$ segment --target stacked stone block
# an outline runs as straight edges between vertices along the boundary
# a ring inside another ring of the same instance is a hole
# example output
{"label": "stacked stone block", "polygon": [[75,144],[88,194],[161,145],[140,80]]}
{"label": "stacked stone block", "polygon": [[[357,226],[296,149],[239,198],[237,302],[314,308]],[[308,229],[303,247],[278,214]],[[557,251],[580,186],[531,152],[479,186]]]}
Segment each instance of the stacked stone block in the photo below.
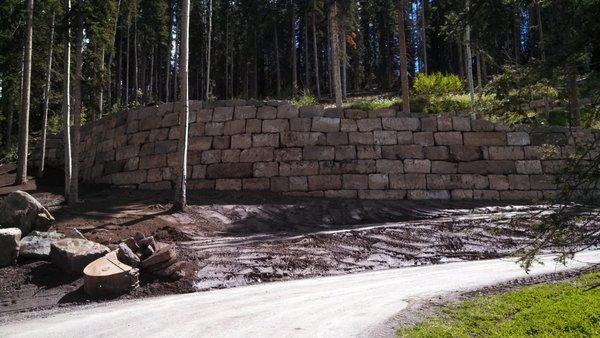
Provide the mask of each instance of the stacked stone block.
{"label": "stacked stone block", "polygon": [[[368,112],[357,110],[325,109],[321,106],[297,108],[285,102],[236,102],[214,106],[193,100],[190,110],[188,187],[195,189],[270,191],[294,195],[345,198],[380,199],[451,199],[536,200],[551,197],[558,191],[553,177],[559,171],[567,158],[575,153],[575,144],[592,142],[600,137],[598,131],[579,130],[575,131],[557,127],[520,127],[513,129],[484,120],[460,116],[400,115],[395,111],[387,109]],[[179,132],[178,104],[172,103],[138,109],[103,119],[85,127],[82,133],[81,167],[83,180],[123,187],[145,189],[171,189],[175,178]],[[51,163],[60,163],[60,142],[51,141],[47,152]]]}

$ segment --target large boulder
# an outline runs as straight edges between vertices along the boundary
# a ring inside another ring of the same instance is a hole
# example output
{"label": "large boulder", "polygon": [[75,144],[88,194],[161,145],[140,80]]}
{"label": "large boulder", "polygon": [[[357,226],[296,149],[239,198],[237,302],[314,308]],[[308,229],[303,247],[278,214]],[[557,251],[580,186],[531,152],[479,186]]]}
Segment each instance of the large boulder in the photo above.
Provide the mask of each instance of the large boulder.
{"label": "large boulder", "polygon": [[88,264],[110,252],[109,248],[105,246],[88,240],[81,239],[65,238],[57,241],[51,244],[51,249],[50,256],[53,263],[68,273],[80,275]]}
{"label": "large boulder", "polygon": [[20,191],[16,191],[11,193],[0,202],[0,224],[6,227],[12,227],[19,228],[22,234],[27,236],[33,229],[46,230],[54,220],[52,216],[42,204],[26,192]]}
{"label": "large boulder", "polygon": [[10,265],[14,263],[17,258],[19,254],[19,242],[21,237],[21,233],[20,229],[16,228],[9,228],[5,229],[0,229],[0,267]]}
{"label": "large boulder", "polygon": [[51,244],[65,237],[64,235],[56,232],[43,232],[33,231],[28,235],[20,240],[20,255],[21,257],[37,259],[49,259],[50,255],[51,248]]}

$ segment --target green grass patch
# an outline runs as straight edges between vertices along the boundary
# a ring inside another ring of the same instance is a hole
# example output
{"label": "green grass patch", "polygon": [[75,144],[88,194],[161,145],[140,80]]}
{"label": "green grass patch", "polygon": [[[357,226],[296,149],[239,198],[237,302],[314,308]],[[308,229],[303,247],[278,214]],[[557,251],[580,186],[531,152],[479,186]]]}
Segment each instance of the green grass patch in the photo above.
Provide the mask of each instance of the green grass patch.
{"label": "green grass patch", "polygon": [[389,98],[378,97],[380,98],[366,99],[360,100],[353,102],[349,104],[348,108],[353,109],[357,109],[367,111],[372,111],[378,109],[386,109],[394,107],[398,107],[401,106],[402,102],[401,98],[397,98],[393,97]]}
{"label": "green grass patch", "polygon": [[600,337],[600,288],[596,287],[600,282],[600,273],[592,273],[580,277],[573,281],[554,284],[542,284],[496,295],[480,297],[446,306],[435,315],[414,327],[401,329],[397,333],[399,337],[521,337],[529,336],[542,337]]}

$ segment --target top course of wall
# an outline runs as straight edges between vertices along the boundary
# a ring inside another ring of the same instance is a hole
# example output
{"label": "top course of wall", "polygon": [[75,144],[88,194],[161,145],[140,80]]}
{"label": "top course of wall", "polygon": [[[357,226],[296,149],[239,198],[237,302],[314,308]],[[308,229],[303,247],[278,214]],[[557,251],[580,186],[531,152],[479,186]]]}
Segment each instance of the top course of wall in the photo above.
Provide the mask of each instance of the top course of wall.
{"label": "top course of wall", "polygon": [[[297,108],[286,102],[229,101],[207,104],[200,101],[190,101],[188,188],[194,189],[239,190],[263,190],[295,195],[374,199],[464,199],[535,200],[552,197],[557,193],[555,177],[570,156],[575,154],[577,144],[588,144],[600,140],[600,131],[552,127],[519,126],[511,128],[484,120],[461,116],[435,116],[424,114],[401,115],[395,109],[381,109],[368,112],[354,109],[324,109],[323,105]],[[179,104],[167,103],[132,110],[96,121],[82,127],[80,176],[86,182],[141,189],[171,189],[173,184],[179,135]],[[48,164],[60,166],[62,162],[62,147],[60,138],[48,141]]]}

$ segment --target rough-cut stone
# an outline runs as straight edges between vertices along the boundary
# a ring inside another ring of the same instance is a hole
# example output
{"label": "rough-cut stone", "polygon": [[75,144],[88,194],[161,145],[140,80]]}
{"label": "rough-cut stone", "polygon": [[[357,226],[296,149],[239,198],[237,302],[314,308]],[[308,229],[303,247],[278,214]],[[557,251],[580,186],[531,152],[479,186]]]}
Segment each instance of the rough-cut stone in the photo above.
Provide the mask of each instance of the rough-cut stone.
{"label": "rough-cut stone", "polygon": [[258,109],[254,106],[236,106],[234,110],[234,119],[237,120],[251,119],[256,118],[257,110]]}
{"label": "rough-cut stone", "polygon": [[363,189],[368,189],[369,184],[368,183],[368,175],[347,174],[342,176],[343,185],[342,186],[343,189],[352,189],[356,190]]}
{"label": "rough-cut stone", "polygon": [[335,148],[331,146],[306,146],[303,151],[303,160],[333,160],[335,157]]}
{"label": "rough-cut stone", "polygon": [[241,151],[240,158],[240,162],[268,162],[273,160],[274,156],[274,149],[269,147],[263,147],[261,148],[255,148],[245,149]]}
{"label": "rough-cut stone", "polygon": [[528,190],[532,187],[530,185],[529,176],[527,175],[510,175],[508,176],[509,182],[509,186],[510,190]]}
{"label": "rough-cut stone", "polygon": [[216,122],[220,122],[232,120],[233,118],[234,107],[215,107],[213,111],[213,116],[212,120]]}
{"label": "rough-cut stone", "polygon": [[215,190],[220,191],[240,191],[242,188],[242,180],[240,179],[217,179],[216,181]]}
{"label": "rough-cut stone", "polygon": [[270,182],[269,178],[249,178],[247,179],[243,179],[242,183],[243,189],[243,190],[256,191],[262,191],[269,190],[270,188]]}
{"label": "rough-cut stone", "polygon": [[327,141],[327,145],[331,145],[335,146],[340,145],[347,145],[349,141],[348,134],[349,133],[343,132],[331,132],[326,134]]}
{"label": "rough-cut stone", "polygon": [[430,173],[431,171],[431,160],[407,159],[405,160],[404,161],[404,171],[407,173]]}
{"label": "rough-cut stone", "polygon": [[368,187],[369,189],[380,190],[388,189],[389,187],[389,178],[388,174],[371,174],[369,175],[368,176]]}
{"label": "rough-cut stone", "polygon": [[412,189],[427,189],[426,182],[426,174],[393,174],[389,176],[390,182],[390,188],[393,189],[411,190]]}
{"label": "rough-cut stone", "polygon": [[341,119],[341,131],[346,132],[351,132],[358,131],[358,127],[356,121],[351,119]]}
{"label": "rough-cut stone", "polygon": [[390,118],[382,118],[382,123],[383,129],[387,130],[406,131],[415,131],[419,130],[421,123],[418,118],[404,117],[392,117]]}
{"label": "rough-cut stone", "polygon": [[140,258],[136,255],[128,245],[124,243],[120,243],[118,247],[117,256],[118,260],[122,262],[127,265],[135,268],[135,267],[139,266],[140,262],[141,262]]}
{"label": "rough-cut stone", "polygon": [[236,163],[234,164],[224,163],[222,164],[212,164],[208,166],[206,174],[207,178],[211,179],[222,178],[251,178],[253,175],[253,163]]}
{"label": "rough-cut stone", "polygon": [[278,147],[279,145],[279,134],[277,133],[272,133],[270,134],[256,134],[252,135],[252,146],[255,147]]}
{"label": "rough-cut stone", "polygon": [[507,134],[507,144],[513,146],[526,146],[530,144],[530,138],[528,133],[524,132],[510,132],[508,133]]}
{"label": "rough-cut stone", "polygon": [[450,192],[447,190],[409,190],[408,193],[408,198],[415,200],[447,200],[451,198]]}
{"label": "rough-cut stone", "polygon": [[507,176],[503,175],[489,175],[488,177],[490,185],[490,189],[495,190],[508,190],[510,187],[509,181]]}
{"label": "rough-cut stone", "polygon": [[482,151],[480,147],[468,146],[449,146],[449,157],[452,161],[461,162],[467,162],[479,160],[483,159]]}
{"label": "rough-cut stone", "polygon": [[20,242],[22,231],[18,228],[7,228],[5,229],[0,229],[0,267],[1,267],[13,264],[16,260],[19,254],[19,240]]}
{"label": "rough-cut stone", "polygon": [[337,161],[352,160],[357,159],[357,157],[356,146],[350,145],[346,146],[339,146],[335,147],[335,160]]}
{"label": "rough-cut stone", "polygon": [[282,146],[287,147],[302,147],[307,146],[326,145],[326,138],[325,134],[318,132],[310,132],[312,133],[304,132],[287,132],[281,134],[281,142]]}
{"label": "rough-cut stone", "polygon": [[431,160],[447,160],[451,157],[449,157],[449,152],[448,147],[444,146],[434,146],[432,147],[424,147],[423,149],[425,158]]}
{"label": "rough-cut stone", "polygon": [[377,160],[376,162],[377,172],[380,173],[387,174],[391,174],[404,173],[404,165],[402,161],[400,160],[387,160],[383,159],[381,160]]}
{"label": "rough-cut stone", "polygon": [[290,130],[293,131],[302,131],[307,132],[311,131],[312,125],[312,119],[310,118],[294,118],[290,119]]}
{"label": "rough-cut stone", "polygon": [[507,145],[506,133],[502,132],[465,132],[463,134],[464,144],[470,146],[486,146],[503,145]]}
{"label": "rough-cut stone", "polygon": [[442,161],[432,161],[432,167],[431,172],[434,174],[453,174],[458,172],[458,165],[459,164],[450,162]]}
{"label": "rough-cut stone", "polygon": [[542,168],[541,161],[537,160],[528,160],[526,161],[516,161],[516,172],[519,174],[541,174],[542,172]]}
{"label": "rough-cut stone", "polygon": [[28,193],[21,191],[16,191],[11,193],[0,202],[0,226],[15,228],[19,228],[23,236],[35,229],[42,230],[46,230],[54,220],[52,216],[45,207]]}
{"label": "rough-cut stone", "polygon": [[340,175],[319,175],[315,176],[308,176],[308,186],[310,191],[319,190],[333,190],[342,188],[342,181]]}
{"label": "rough-cut stone", "polygon": [[511,146],[503,147],[493,146],[488,148],[488,158],[491,160],[515,160],[524,159],[524,152],[522,147],[517,147]]}
{"label": "rough-cut stone", "polygon": [[397,133],[394,131],[379,131],[379,130],[373,132],[374,138],[374,143],[377,145],[393,145],[397,144],[398,140],[397,139]]}
{"label": "rough-cut stone", "polygon": [[52,262],[66,272],[73,274],[80,275],[88,264],[110,252],[110,251],[106,246],[83,239],[76,239],[69,238],[65,239],[62,239],[52,243],[50,255]]}
{"label": "rough-cut stone", "polygon": [[362,132],[368,132],[376,130],[381,130],[382,128],[382,124],[381,119],[377,118],[373,118],[371,119],[363,119],[357,120],[357,122],[358,130]]}
{"label": "rough-cut stone", "polygon": [[250,134],[242,134],[238,135],[232,135],[231,140],[231,148],[234,149],[246,149],[251,147],[252,145],[252,135]]}
{"label": "rough-cut stone", "polygon": [[52,243],[65,237],[64,235],[56,232],[46,232],[32,231],[30,234],[24,237],[20,241],[20,247],[19,254],[21,257],[37,259],[49,259],[51,247]]}
{"label": "rough-cut stone", "polygon": [[434,137],[432,132],[415,132],[413,136],[414,138],[414,143],[418,145],[427,146],[433,146],[434,144]]}
{"label": "rough-cut stone", "polygon": [[358,145],[356,146],[357,154],[357,159],[363,160],[372,159],[378,159],[382,158],[381,147],[368,145]]}
{"label": "rough-cut stone", "polygon": [[452,131],[453,129],[452,117],[448,116],[440,116],[438,117],[437,118],[437,130],[441,132],[446,131]]}
{"label": "rough-cut stone", "polygon": [[424,150],[423,152],[424,147],[419,145],[399,145],[395,146],[382,146],[382,157],[385,159],[420,159],[424,158]]}
{"label": "rough-cut stone", "polygon": [[413,132],[409,131],[398,131],[397,134],[397,144],[402,145],[408,145],[413,144]]}
{"label": "rough-cut stone", "polygon": [[290,190],[289,183],[289,178],[287,177],[274,177],[270,179],[270,183],[271,191],[276,192],[287,192]]}
{"label": "rough-cut stone", "polygon": [[276,107],[268,106],[262,106],[257,108],[257,118],[260,119],[273,119],[277,118],[277,109]]}
{"label": "rough-cut stone", "polygon": [[372,132],[350,132],[349,135],[349,142],[350,144],[361,145],[373,145],[374,143],[374,136]]}
{"label": "rough-cut stone", "polygon": [[494,123],[486,120],[480,119],[476,119],[471,121],[471,127],[473,131],[485,131],[483,132],[490,131],[494,131],[495,127]]}
{"label": "rough-cut stone", "polygon": [[306,106],[298,108],[298,112],[300,117],[319,117],[324,116],[324,106],[322,105],[315,105],[313,106]]}
{"label": "rough-cut stone", "polygon": [[471,131],[471,122],[469,118],[467,117],[462,117],[454,116],[456,117],[452,117],[452,122],[453,130],[456,131]]}
{"label": "rough-cut stone", "polygon": [[434,134],[435,142],[436,145],[448,146],[455,145],[461,145],[463,144],[463,140],[462,133],[460,132],[438,132]]}
{"label": "rough-cut stone", "polygon": [[264,177],[273,177],[278,175],[279,171],[279,164],[276,162],[256,162],[258,163],[254,163],[254,167],[253,172],[254,172],[254,176],[259,178]]}
{"label": "rough-cut stone", "polygon": [[292,191],[307,191],[308,189],[308,180],[306,176],[296,176],[292,177],[289,177],[289,190]]}
{"label": "rough-cut stone", "polygon": [[312,131],[319,132],[336,132],[340,131],[340,125],[342,119],[338,118],[316,117],[312,119]]}
{"label": "rough-cut stone", "polygon": [[234,121],[229,121],[225,122],[224,129],[224,135],[227,135],[242,134],[246,132],[246,120],[232,120]]}

